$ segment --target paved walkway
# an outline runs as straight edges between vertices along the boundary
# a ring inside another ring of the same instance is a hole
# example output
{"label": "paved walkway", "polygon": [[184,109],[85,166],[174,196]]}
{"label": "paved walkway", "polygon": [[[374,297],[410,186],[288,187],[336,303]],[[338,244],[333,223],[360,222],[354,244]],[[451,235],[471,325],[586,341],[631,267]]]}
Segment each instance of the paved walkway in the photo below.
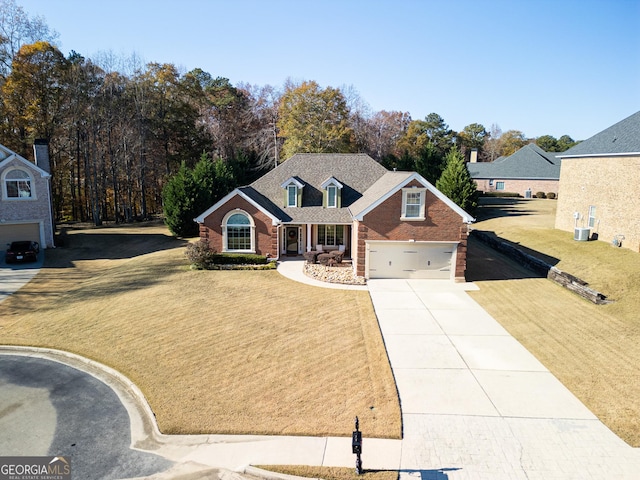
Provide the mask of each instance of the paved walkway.
{"label": "paved walkway", "polygon": [[[403,480],[472,480],[640,479],[640,450],[629,447],[609,430],[465,292],[475,285],[428,280],[371,280],[368,286],[396,380],[403,414],[404,440],[363,439],[363,464],[366,469],[398,469]],[[169,479],[176,475],[199,471],[201,475],[187,478],[219,478],[213,467],[241,471],[249,464],[295,464],[354,467],[349,438],[198,435],[190,436],[167,436],[159,433],[152,413],[138,388],[119,373],[89,360],[63,352],[0,347],[0,352],[52,358],[97,377],[114,390],[130,415],[132,448],[157,454],[175,463],[170,471],[150,478]],[[301,261],[284,261],[278,268],[282,274],[295,280],[326,287],[304,276]]]}

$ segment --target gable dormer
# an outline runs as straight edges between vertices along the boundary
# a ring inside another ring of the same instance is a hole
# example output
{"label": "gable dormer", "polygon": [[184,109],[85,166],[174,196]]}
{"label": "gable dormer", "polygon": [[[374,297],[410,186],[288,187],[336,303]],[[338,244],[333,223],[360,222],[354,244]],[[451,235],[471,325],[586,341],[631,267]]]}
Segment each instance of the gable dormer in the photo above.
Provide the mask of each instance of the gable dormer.
{"label": "gable dormer", "polygon": [[333,177],[329,177],[321,186],[323,190],[323,207],[328,208],[341,208],[341,194],[343,186],[338,180]]}
{"label": "gable dormer", "polygon": [[290,207],[291,208],[298,207],[302,207],[302,191],[304,184],[294,177],[291,177],[281,184],[281,186],[284,190],[284,208]]}

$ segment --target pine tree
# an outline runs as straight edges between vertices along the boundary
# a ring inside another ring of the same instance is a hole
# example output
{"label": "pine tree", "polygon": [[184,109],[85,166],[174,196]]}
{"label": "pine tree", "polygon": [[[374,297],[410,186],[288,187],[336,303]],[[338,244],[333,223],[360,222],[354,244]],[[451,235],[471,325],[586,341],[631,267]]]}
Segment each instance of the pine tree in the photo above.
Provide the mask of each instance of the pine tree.
{"label": "pine tree", "polygon": [[446,156],[446,166],[442,174],[436,183],[436,188],[439,190],[464,210],[471,213],[476,209],[477,205],[478,194],[475,183],[468,171],[463,157],[457,149],[453,148]]}
{"label": "pine tree", "polygon": [[219,159],[213,162],[204,153],[198,163],[190,170],[183,161],[177,174],[169,179],[163,190],[163,207],[167,226],[174,235],[184,237],[196,236],[198,232],[198,225],[192,220],[205,211],[221,198],[234,188],[234,180],[232,172],[223,160]]}

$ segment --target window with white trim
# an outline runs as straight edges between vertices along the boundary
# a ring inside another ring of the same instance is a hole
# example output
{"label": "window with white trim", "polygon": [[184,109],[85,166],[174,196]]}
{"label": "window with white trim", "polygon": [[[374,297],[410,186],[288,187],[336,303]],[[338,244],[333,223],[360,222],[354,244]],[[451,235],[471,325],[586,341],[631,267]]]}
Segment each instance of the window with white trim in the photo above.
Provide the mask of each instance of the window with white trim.
{"label": "window with white trim", "polygon": [[403,190],[403,198],[401,219],[406,220],[424,220],[425,216],[425,205],[426,189],[418,188],[408,188]]}
{"label": "window with white trim", "polygon": [[5,174],[4,182],[6,199],[32,199],[34,196],[32,179],[28,172],[20,169],[12,169]]}
{"label": "window with white trim", "polygon": [[298,188],[295,184],[291,184],[287,186],[287,207],[296,207],[297,205]]}
{"label": "window with white trim", "polygon": [[595,227],[596,223],[596,206],[591,205],[590,207],[589,205],[588,218],[588,226],[592,228]]}
{"label": "window with white trim", "polygon": [[327,207],[330,208],[336,208],[337,206],[337,196],[338,190],[337,186],[333,185],[329,185],[327,188]]}
{"label": "window with white trim", "polygon": [[332,246],[344,245],[344,225],[318,225],[318,234],[317,232],[318,239],[317,243],[326,246]]}
{"label": "window with white trim", "polygon": [[223,224],[223,239],[224,251],[231,252],[255,252],[254,236],[253,233],[255,228],[252,220],[250,216],[244,212],[240,211],[234,211],[227,215]]}
{"label": "window with white trim", "polygon": [[496,190],[504,190],[505,188],[505,182],[503,181],[497,181],[496,184]]}

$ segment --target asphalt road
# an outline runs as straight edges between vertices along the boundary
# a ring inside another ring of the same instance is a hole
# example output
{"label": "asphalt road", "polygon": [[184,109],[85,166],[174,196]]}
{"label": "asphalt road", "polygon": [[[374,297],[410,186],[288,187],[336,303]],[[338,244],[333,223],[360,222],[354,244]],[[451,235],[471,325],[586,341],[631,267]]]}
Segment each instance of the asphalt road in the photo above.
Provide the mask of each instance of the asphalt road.
{"label": "asphalt road", "polygon": [[173,463],[159,456],[130,449],[130,424],[127,412],[116,394],[102,382],[86,373],[54,361],[17,355],[0,355],[0,456],[63,456],[71,459],[72,478],[87,480],[117,479],[148,476],[171,468]]}

